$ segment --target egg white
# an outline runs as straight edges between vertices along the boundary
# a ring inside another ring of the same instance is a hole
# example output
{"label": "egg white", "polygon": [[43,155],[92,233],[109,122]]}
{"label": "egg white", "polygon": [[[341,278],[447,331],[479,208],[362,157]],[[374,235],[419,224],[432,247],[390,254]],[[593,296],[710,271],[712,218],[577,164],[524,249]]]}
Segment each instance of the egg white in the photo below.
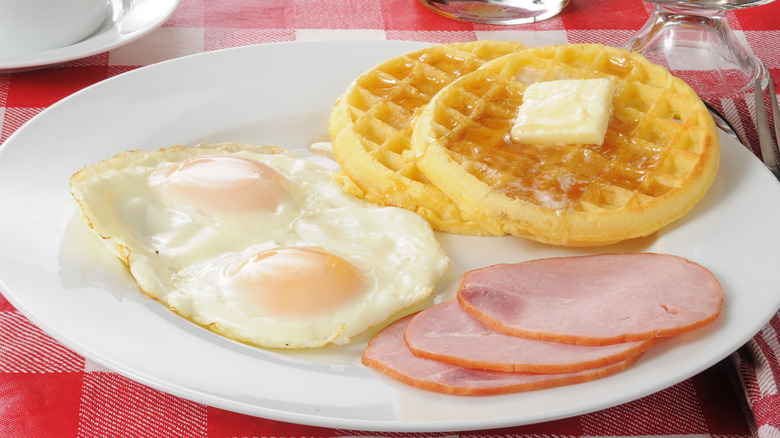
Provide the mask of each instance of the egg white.
{"label": "egg white", "polygon": [[[394,207],[379,207],[349,195],[333,182],[334,173],[295,156],[285,149],[228,143],[187,147],[179,146],[153,151],[129,151],[88,167],[71,178],[71,191],[90,227],[99,234],[110,250],[127,264],[141,291],[183,316],[231,339],[270,348],[305,348],[345,342],[372,326],[383,322],[399,311],[428,297],[449,263],[429,224],[417,214]],[[228,273],[256,253],[278,247],[318,247],[349,262],[359,270],[368,285],[365,294],[334,309],[306,317],[278,315],[230,299]],[[160,174],[173,165],[192,157],[205,155],[234,155],[259,161],[273,168],[292,183],[288,188],[292,196],[275,209],[215,217],[204,215],[191,206],[171,201],[162,194],[159,182]]]}

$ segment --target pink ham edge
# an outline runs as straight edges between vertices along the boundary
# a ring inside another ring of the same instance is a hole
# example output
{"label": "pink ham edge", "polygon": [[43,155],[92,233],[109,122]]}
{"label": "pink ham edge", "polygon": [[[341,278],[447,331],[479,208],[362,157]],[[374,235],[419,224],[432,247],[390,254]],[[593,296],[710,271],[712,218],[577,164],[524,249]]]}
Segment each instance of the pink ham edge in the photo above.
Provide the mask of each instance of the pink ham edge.
{"label": "pink ham edge", "polygon": [[672,336],[693,330],[714,321],[722,309],[723,292],[720,284],[711,272],[699,265],[683,258],[664,254],[641,253],[637,254],[606,254],[542,259],[516,264],[502,264],[467,272],[462,276],[458,290],[458,300],[466,312],[495,330],[510,335],[585,345],[603,345]]}
{"label": "pink ham edge", "polygon": [[597,379],[622,371],[637,361],[641,354],[620,362],[591,370],[572,373],[553,374],[511,373],[497,371],[469,369],[415,356],[407,346],[404,337],[404,332],[413,315],[408,315],[386,327],[370,341],[362,356],[363,364],[405,384],[421,389],[449,394],[464,395],[488,395],[535,390],[580,383]]}
{"label": "pink ham edge", "polygon": [[596,368],[621,361],[641,353],[660,341],[654,340],[615,344],[604,346],[584,346],[525,338],[503,334],[491,329],[466,313],[455,299],[429,307],[420,312],[409,322],[404,335],[408,346],[415,356],[447,363],[468,368],[485,369],[508,372],[567,373]]}

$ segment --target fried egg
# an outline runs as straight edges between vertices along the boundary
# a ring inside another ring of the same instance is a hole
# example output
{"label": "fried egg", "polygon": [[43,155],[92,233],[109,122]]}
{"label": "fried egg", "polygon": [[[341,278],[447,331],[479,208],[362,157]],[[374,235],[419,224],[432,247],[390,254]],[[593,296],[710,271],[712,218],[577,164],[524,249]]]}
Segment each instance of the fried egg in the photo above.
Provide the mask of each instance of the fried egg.
{"label": "fried egg", "polygon": [[307,348],[342,343],[428,297],[450,264],[427,221],[414,213],[396,207],[380,207],[347,194],[333,182],[333,172],[294,156],[286,149],[223,143],[189,147],[179,146],[153,151],[129,151],[85,168],[71,177],[71,192],[88,224],[128,267],[140,290],[180,315],[229,338],[259,346],[274,348]]}

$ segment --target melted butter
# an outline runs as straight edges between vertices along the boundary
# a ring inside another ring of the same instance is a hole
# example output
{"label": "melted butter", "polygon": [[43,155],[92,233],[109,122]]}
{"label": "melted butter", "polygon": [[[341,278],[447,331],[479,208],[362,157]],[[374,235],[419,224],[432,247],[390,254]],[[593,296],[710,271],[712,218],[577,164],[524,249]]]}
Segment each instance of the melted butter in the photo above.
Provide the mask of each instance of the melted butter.
{"label": "melted butter", "polygon": [[[511,198],[520,199],[554,210],[558,213],[576,209],[593,185],[608,185],[644,192],[647,176],[658,163],[662,154],[660,150],[649,149],[632,138],[631,133],[624,131],[632,124],[609,123],[612,130],[601,145],[544,145],[513,143],[508,135],[523,97],[519,87],[495,94],[490,102],[493,106],[504,108],[507,112],[489,111],[473,116],[474,125],[456,134],[451,133],[446,139],[448,149],[471,160],[476,164],[471,171],[491,187]],[[475,109],[474,102],[460,102],[454,109],[464,114],[471,114]],[[488,92],[491,88],[488,82],[467,90],[477,95]],[[444,125],[454,123],[446,120],[436,120]]]}
{"label": "melted butter", "polygon": [[524,101],[518,112],[511,134],[512,139],[516,142],[532,142],[542,144],[556,144],[560,143],[573,144],[581,143],[602,144],[612,109],[612,100],[615,86],[610,79],[600,78],[598,79],[577,79],[537,82],[527,87],[524,93]]}

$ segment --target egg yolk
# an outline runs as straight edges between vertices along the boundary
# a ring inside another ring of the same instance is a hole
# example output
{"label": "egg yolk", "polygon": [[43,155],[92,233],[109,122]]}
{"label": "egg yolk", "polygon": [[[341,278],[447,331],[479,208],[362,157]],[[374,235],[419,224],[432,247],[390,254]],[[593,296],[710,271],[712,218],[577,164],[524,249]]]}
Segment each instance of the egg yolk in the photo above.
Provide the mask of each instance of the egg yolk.
{"label": "egg yolk", "polygon": [[368,283],[358,269],[349,262],[320,248],[308,247],[282,247],[262,252],[240,265],[230,276],[229,293],[234,294],[237,301],[243,305],[258,309],[264,314],[301,316],[327,312],[361,296],[367,288]]}
{"label": "egg yolk", "polygon": [[258,161],[238,156],[209,155],[188,159],[170,168],[166,174],[162,186],[163,193],[170,198],[194,207],[205,215],[215,217],[227,214],[244,213],[258,210],[275,211],[281,203],[291,197],[286,188],[288,181],[272,167]]}

